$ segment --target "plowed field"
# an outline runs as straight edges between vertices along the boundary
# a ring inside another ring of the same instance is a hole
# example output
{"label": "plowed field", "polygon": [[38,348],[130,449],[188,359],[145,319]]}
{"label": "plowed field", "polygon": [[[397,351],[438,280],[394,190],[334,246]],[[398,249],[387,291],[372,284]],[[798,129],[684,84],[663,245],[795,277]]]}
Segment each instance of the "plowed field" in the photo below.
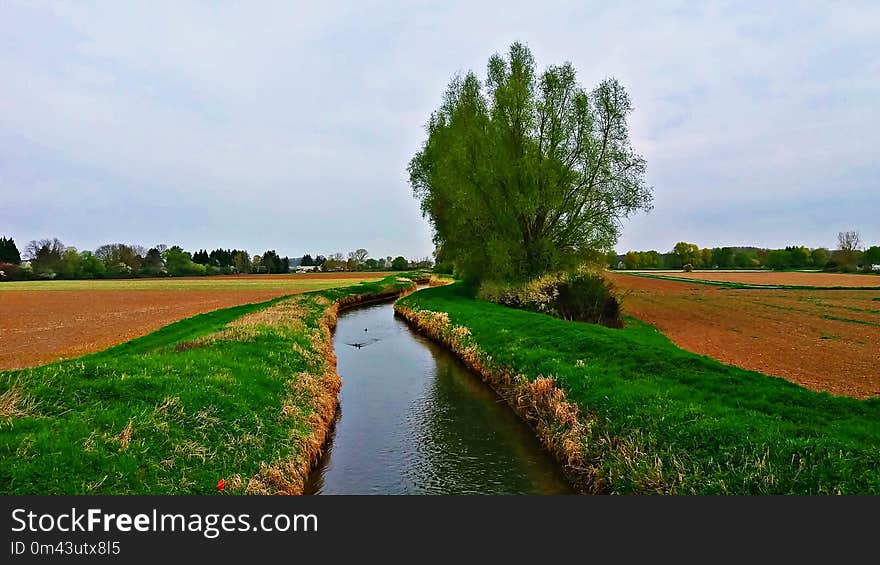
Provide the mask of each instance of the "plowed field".
{"label": "plowed field", "polygon": [[312,274],[227,277],[207,277],[187,279],[148,279],[92,281],[42,281],[0,284],[0,370],[33,366],[97,351],[151,332],[172,322],[201,313],[235,305],[264,301],[278,296],[358,283],[362,280],[377,280],[384,275],[372,273],[320,273]]}
{"label": "plowed field", "polygon": [[[611,274],[612,279],[622,294],[625,313],[654,325],[680,347],[715,358],[725,363],[781,377],[815,390],[862,398],[880,396],[880,291],[840,290],[737,289],[617,274]],[[802,274],[780,272],[780,276]],[[816,277],[836,276],[816,273]],[[867,277],[854,275],[860,281]]]}
{"label": "plowed field", "polygon": [[753,285],[809,286],[818,287],[880,287],[880,276],[868,275],[812,272],[732,271],[698,271],[692,272],[670,271],[648,271],[644,273],[654,276],[665,276],[707,281],[738,283]]}

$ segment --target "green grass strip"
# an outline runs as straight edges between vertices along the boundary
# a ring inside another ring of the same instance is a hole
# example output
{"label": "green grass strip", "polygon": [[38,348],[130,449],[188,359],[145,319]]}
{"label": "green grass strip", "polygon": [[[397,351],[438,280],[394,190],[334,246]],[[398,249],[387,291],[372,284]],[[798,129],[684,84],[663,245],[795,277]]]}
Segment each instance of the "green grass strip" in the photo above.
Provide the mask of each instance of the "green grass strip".
{"label": "green grass strip", "polygon": [[871,326],[880,327],[880,323],[849,318],[839,317],[828,315],[823,315],[822,318],[830,320]]}

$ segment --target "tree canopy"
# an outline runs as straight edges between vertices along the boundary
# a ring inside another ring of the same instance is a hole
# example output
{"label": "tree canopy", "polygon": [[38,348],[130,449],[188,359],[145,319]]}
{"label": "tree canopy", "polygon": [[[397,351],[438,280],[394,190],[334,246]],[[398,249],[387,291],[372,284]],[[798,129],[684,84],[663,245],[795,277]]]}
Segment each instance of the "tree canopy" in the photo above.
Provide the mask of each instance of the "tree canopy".
{"label": "tree canopy", "polygon": [[4,263],[19,264],[21,261],[21,256],[13,238],[0,237],[0,263]]}
{"label": "tree canopy", "polygon": [[624,87],[612,77],[601,82],[593,91],[586,91],[577,83],[575,70],[570,63],[549,67],[539,75],[529,47],[515,42],[505,58],[496,54],[489,59],[486,82],[481,82],[473,72],[452,78],[440,108],[431,116],[427,126],[427,140],[408,166],[410,181],[423,213],[432,223],[435,243],[463,274],[476,278],[515,279],[572,267],[591,254],[611,249],[619,236],[620,220],[639,210],[651,209],[652,190],[644,181],[646,162],[630,146],[626,118],[633,108]]}

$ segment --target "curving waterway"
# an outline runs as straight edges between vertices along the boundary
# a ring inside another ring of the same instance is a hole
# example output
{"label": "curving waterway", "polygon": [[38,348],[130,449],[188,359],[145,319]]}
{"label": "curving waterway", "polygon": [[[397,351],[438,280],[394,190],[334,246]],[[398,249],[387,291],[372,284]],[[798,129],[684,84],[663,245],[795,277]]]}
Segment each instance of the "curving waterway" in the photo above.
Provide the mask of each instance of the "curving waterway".
{"label": "curving waterway", "polygon": [[537,441],[532,431],[494,392],[446,350],[412,331],[402,320],[395,318],[391,302],[350,309],[340,315],[333,341],[338,360],[337,369],[343,380],[340,418],[323,458],[311,475],[304,492],[311,494],[567,494],[573,493],[558,465]]}

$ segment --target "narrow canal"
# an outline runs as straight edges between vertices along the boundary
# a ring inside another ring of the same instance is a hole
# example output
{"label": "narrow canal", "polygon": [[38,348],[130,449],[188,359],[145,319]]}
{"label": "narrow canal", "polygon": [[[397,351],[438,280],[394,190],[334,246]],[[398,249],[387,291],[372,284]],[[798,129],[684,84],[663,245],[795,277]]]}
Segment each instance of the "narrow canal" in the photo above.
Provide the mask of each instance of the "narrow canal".
{"label": "narrow canal", "polygon": [[305,490],[310,494],[564,494],[573,493],[556,462],[543,449],[532,432],[494,392],[447,351],[412,331],[402,320],[395,318],[391,302],[352,309],[340,315],[334,339],[339,373],[342,377],[341,412],[333,437],[318,467],[313,471]]}

